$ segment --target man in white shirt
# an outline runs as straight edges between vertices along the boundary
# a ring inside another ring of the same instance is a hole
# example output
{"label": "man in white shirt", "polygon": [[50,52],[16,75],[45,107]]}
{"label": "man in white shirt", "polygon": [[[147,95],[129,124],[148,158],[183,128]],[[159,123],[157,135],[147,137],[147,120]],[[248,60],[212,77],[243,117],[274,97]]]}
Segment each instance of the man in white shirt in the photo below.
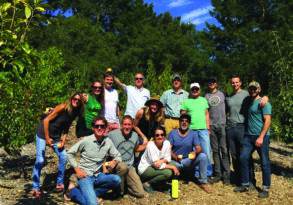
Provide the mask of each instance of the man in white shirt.
{"label": "man in white shirt", "polygon": [[136,112],[141,108],[142,108],[147,100],[150,99],[150,92],[148,89],[144,88],[144,77],[143,73],[139,72],[135,74],[135,84],[134,86],[130,85],[126,85],[120,81],[117,77],[114,78],[115,82],[121,87],[123,88],[127,95],[127,101],[126,110],[124,115],[129,115],[133,118],[135,118]]}
{"label": "man in white shirt", "polygon": [[104,111],[104,116],[108,122],[108,130],[110,131],[116,129],[120,127],[119,118],[119,108],[118,104],[119,102],[119,98],[117,90],[113,88],[114,77],[112,73],[106,72],[104,75],[104,97],[105,101],[104,106],[105,106]]}

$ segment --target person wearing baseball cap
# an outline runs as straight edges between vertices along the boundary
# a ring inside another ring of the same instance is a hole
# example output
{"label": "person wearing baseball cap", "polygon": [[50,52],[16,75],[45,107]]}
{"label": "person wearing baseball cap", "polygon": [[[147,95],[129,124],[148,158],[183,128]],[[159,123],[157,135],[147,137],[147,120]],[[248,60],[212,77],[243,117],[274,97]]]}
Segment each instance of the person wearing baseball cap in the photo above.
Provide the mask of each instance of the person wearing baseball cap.
{"label": "person wearing baseball cap", "polygon": [[271,183],[271,171],[269,155],[269,141],[271,120],[272,110],[272,106],[268,101],[262,108],[260,105],[261,99],[260,95],[261,87],[259,83],[255,81],[250,82],[248,87],[249,97],[246,98],[243,103],[243,107],[241,111],[246,117],[245,134],[242,143],[243,146],[241,150],[240,157],[241,181],[241,186],[235,188],[234,192],[245,192],[249,191],[250,165],[250,160],[254,151],[257,150],[260,157],[261,164],[262,170],[263,187],[262,191],[258,193],[259,198],[267,198],[269,195],[269,190]]}
{"label": "person wearing baseball cap", "polygon": [[190,94],[188,99],[184,100],[181,106],[181,114],[188,114],[192,117],[191,118],[190,128],[195,131],[196,135],[198,135],[202,148],[203,153],[207,155],[209,163],[208,167],[208,171],[207,175],[210,176],[212,175],[211,156],[211,152],[209,134],[210,125],[209,120],[209,114],[208,109],[209,107],[208,102],[205,98],[200,96],[200,84],[196,82],[190,84]]}
{"label": "person wearing baseball cap", "polygon": [[165,120],[164,124],[167,135],[170,133],[172,129],[176,129],[179,128],[180,107],[183,101],[188,98],[188,92],[182,89],[182,80],[181,76],[177,73],[175,73],[172,77],[172,89],[170,89],[164,92],[161,97],[160,100],[162,103],[164,107],[165,116]]}

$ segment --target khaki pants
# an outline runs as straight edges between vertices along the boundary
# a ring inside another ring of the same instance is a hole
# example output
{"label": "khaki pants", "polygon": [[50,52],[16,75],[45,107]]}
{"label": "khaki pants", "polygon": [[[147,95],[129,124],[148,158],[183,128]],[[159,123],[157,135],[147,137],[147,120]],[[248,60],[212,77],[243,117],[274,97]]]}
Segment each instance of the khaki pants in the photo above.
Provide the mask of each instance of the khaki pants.
{"label": "khaki pants", "polygon": [[136,172],[135,168],[131,166],[132,167],[128,167],[125,163],[121,162],[119,162],[116,167],[116,172],[121,178],[121,190],[124,194],[125,185],[125,181],[126,181],[128,193],[134,196],[139,198],[143,198],[146,194],[143,188],[142,182],[141,182],[140,178]]}
{"label": "khaki pants", "polygon": [[179,120],[173,119],[165,119],[165,123],[164,123],[167,136],[168,138],[168,134],[174,129],[178,129],[179,127]]}

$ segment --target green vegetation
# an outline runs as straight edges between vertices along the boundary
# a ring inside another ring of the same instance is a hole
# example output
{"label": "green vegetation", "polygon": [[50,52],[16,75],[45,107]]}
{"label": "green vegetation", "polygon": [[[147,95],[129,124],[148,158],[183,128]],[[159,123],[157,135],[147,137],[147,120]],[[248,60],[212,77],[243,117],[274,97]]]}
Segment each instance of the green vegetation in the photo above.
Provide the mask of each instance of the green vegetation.
{"label": "green vegetation", "polygon": [[[168,13],[158,15],[154,13],[152,5],[147,5],[141,0],[86,0],[80,1],[64,0],[58,1],[48,0],[45,4],[38,0],[31,1],[21,0],[4,1],[0,0],[0,67],[0,130],[0,145],[12,150],[29,141],[33,140],[39,117],[45,107],[55,105],[68,97],[74,89],[84,91],[92,80],[101,79],[101,73],[108,67],[112,67],[116,75],[124,82],[132,82],[133,72],[142,71],[147,74],[147,85],[153,95],[160,95],[165,90],[169,88],[171,75],[174,71],[183,74],[185,84],[196,81],[203,83],[206,78],[211,75],[217,76],[223,89],[229,91],[229,76],[235,73],[241,74],[245,86],[250,80],[256,80],[261,83],[264,94],[268,95],[273,105],[274,114],[272,127],[275,135],[279,140],[293,141],[292,131],[293,119],[292,102],[293,90],[292,79],[293,17],[292,12],[293,2],[282,0],[266,0],[262,1],[242,0],[212,1],[214,8],[212,15],[221,23],[221,27],[210,25],[203,31],[197,31],[193,25],[181,23],[179,18],[174,18]],[[69,9],[74,14],[68,18],[63,15]],[[60,13],[56,16],[52,16],[53,11]]]}

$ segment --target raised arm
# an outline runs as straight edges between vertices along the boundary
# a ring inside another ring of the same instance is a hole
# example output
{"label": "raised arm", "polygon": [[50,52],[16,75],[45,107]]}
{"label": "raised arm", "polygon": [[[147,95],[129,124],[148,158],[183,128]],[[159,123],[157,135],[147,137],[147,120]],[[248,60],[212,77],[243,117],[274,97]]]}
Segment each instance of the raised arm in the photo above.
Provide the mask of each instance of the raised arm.
{"label": "raised arm", "polygon": [[124,90],[126,89],[126,85],[119,80],[116,76],[114,76],[114,80],[116,84]]}

